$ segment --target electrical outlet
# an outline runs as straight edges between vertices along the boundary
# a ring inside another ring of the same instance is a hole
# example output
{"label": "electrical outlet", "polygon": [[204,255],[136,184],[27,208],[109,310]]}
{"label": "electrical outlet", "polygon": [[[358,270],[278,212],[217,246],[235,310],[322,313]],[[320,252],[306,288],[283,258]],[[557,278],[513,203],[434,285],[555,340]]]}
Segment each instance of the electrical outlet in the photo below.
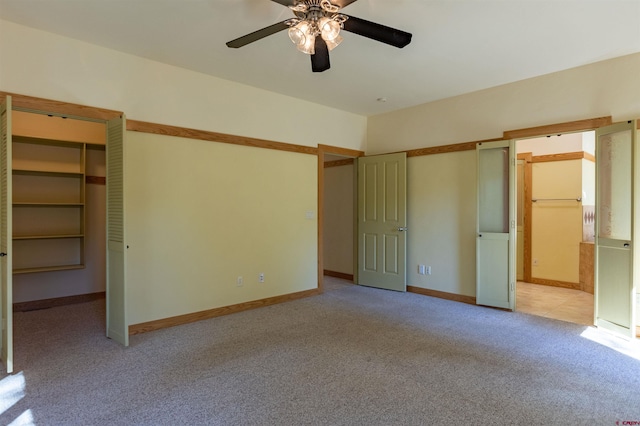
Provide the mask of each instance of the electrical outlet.
{"label": "electrical outlet", "polygon": [[258,278],[258,282],[260,283],[264,283],[265,281],[265,275],[264,273],[260,273]]}
{"label": "electrical outlet", "polygon": [[237,279],[236,286],[239,287],[243,286],[243,278],[242,276],[238,276]]}
{"label": "electrical outlet", "polygon": [[431,273],[431,266],[427,266],[426,269],[426,273],[427,275],[431,275],[432,271]]}

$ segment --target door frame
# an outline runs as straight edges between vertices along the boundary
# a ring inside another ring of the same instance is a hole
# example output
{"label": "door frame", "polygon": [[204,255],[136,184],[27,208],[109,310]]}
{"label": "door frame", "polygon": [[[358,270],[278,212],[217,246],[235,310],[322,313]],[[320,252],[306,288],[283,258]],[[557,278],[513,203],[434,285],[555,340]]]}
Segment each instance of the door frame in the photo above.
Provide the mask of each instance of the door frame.
{"label": "door frame", "polygon": [[[124,116],[123,112],[58,101],[5,92],[0,91],[0,100],[4,101],[7,96],[11,96],[12,102],[12,109],[18,111],[46,115],[50,115],[69,118],[78,120],[102,123],[106,124],[110,120]],[[108,174],[105,169],[106,179],[108,179]],[[107,142],[105,139],[105,150],[107,146]],[[105,291],[110,291],[106,286]],[[105,325],[105,336],[106,334],[106,323]],[[105,263],[106,261],[106,252],[105,254]]]}
{"label": "door frame", "polygon": [[[525,179],[525,196],[524,239],[524,276],[525,282],[531,282],[532,278],[531,266],[532,218],[532,154],[528,152],[520,154],[517,153],[518,142],[522,140],[547,137],[575,133],[582,133],[591,131],[595,132],[598,128],[608,126],[614,123],[610,116],[590,120],[586,120],[532,128],[505,132],[505,138],[510,135],[515,137],[516,158],[521,159],[525,159],[525,170],[524,168]],[[517,298],[517,281],[516,283],[516,300]],[[517,209],[517,200],[513,200],[516,205]],[[594,302],[594,316],[596,307]],[[526,185],[528,181],[529,189]]]}
{"label": "door frame", "polygon": [[[325,155],[329,154],[341,156],[347,158],[357,158],[366,155],[363,151],[356,150],[321,144],[318,144],[317,153],[317,218],[317,281],[317,287],[320,292],[324,292],[324,256],[323,252],[324,246],[324,192],[325,188],[324,181],[324,171]],[[354,227],[354,263],[357,263],[357,240],[356,231]],[[356,205],[357,195],[357,185],[354,188],[354,206]],[[357,268],[354,264],[354,280],[357,280]],[[354,178],[354,186],[355,184],[355,176]]]}
{"label": "door frame", "polygon": [[532,277],[531,266],[531,262],[532,220],[532,155],[530,152],[517,154],[517,141],[515,142],[516,156],[516,160],[524,160],[523,171],[524,186],[523,199],[524,206],[523,217],[523,278],[525,282],[531,282]]}

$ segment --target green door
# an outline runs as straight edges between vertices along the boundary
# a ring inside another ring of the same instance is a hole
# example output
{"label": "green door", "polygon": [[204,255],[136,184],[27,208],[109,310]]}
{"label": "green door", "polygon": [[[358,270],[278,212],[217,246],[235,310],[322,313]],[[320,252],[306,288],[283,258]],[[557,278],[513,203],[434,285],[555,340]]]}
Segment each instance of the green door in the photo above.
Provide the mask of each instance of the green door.
{"label": "green door", "polygon": [[126,306],[126,254],[125,225],[124,170],[124,147],[125,117],[111,120],[107,124],[107,189],[107,309],[107,336],[127,347],[129,338]]}
{"label": "green door", "polygon": [[596,325],[625,337],[635,336],[634,312],[634,303],[635,295],[633,261],[634,257],[633,230],[634,204],[634,164],[636,131],[635,120],[601,128],[596,131],[596,194],[595,311],[595,321]]}
{"label": "green door", "polygon": [[516,254],[515,203],[515,160],[513,142],[508,141],[477,143],[477,181],[478,187],[477,214],[476,255],[476,304],[515,310],[515,305]]}
{"label": "green door", "polygon": [[358,158],[358,273],[357,282],[361,285],[406,292],[406,240],[407,236],[406,213],[406,153],[400,153]]}
{"label": "green door", "polygon": [[1,325],[0,356],[8,374],[13,371],[13,330],[12,321],[13,317],[12,306],[13,301],[12,292],[12,176],[11,97],[7,96],[5,102],[0,105],[0,214],[0,280],[1,284],[0,295]]}

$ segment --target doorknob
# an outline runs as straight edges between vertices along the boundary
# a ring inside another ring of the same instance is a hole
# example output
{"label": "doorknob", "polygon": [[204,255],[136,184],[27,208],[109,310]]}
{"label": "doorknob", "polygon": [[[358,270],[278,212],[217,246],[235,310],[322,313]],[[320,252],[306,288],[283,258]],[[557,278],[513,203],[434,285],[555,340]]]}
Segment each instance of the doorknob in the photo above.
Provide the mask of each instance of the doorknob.
{"label": "doorknob", "polygon": [[1,254],[0,252],[0,257],[4,257],[7,256],[7,253],[3,252]]}
{"label": "doorknob", "polygon": [[407,227],[398,227],[398,231],[403,232],[403,231],[407,231]]}
{"label": "doorknob", "polygon": [[623,247],[626,248],[630,247],[630,244],[629,243],[625,243],[624,242]]}

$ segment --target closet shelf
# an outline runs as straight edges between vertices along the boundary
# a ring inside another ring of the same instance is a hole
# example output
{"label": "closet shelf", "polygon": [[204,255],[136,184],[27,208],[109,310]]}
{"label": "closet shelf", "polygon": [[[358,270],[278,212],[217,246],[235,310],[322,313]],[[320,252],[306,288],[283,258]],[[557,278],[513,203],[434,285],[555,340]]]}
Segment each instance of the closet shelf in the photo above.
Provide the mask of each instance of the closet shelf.
{"label": "closet shelf", "polygon": [[56,235],[33,235],[13,236],[13,240],[31,240],[52,239],[61,239],[78,238],[82,238],[85,236],[82,234],[58,234]]}
{"label": "closet shelf", "polygon": [[16,175],[44,176],[53,177],[70,177],[79,178],[84,177],[84,172],[71,172],[53,171],[37,170],[23,169],[19,169],[13,168],[13,174]]}
{"label": "closet shelf", "polygon": [[65,203],[59,202],[61,203],[55,202],[14,202],[12,207],[77,207],[84,207],[84,203]]}
{"label": "closet shelf", "polygon": [[62,140],[45,138],[24,136],[13,134],[12,137],[12,141],[16,143],[22,143],[53,146],[63,147],[78,148],[82,147],[86,143],[82,142],[75,142],[66,140]]}
{"label": "closet shelf", "polygon": [[49,266],[40,267],[26,268],[13,268],[13,274],[21,274],[30,273],[45,272],[58,271],[69,270],[84,269],[86,265],[82,264],[73,264],[69,265]]}

